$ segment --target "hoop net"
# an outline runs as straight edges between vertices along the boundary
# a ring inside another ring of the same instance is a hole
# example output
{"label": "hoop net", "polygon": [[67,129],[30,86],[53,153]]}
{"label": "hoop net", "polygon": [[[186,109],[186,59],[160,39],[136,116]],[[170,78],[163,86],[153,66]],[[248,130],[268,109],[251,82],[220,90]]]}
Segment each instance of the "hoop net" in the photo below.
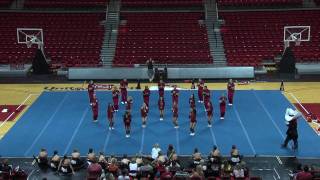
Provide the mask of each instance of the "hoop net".
{"label": "hoop net", "polygon": [[31,48],[32,46],[32,41],[28,41],[26,42],[27,48]]}

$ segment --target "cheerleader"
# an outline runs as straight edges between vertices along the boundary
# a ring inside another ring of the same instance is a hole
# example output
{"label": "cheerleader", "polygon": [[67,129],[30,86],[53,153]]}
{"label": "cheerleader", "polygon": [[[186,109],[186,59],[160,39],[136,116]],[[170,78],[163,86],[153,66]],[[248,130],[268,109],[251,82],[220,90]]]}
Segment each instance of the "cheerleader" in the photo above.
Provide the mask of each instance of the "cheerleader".
{"label": "cheerleader", "polygon": [[158,86],[159,97],[164,97],[165,84],[162,79],[161,81],[160,79],[160,83],[159,81]]}
{"label": "cheerleader", "polygon": [[223,120],[225,115],[226,107],[227,98],[226,97],[223,93],[222,95],[219,99],[220,113],[220,119]]}
{"label": "cheerleader", "polygon": [[97,122],[98,120],[97,121],[98,117],[98,113],[99,109],[98,104],[98,98],[97,100],[95,93],[93,96],[92,102],[90,104],[92,108],[93,116],[93,122]]}
{"label": "cheerleader", "polygon": [[141,109],[140,109],[142,120],[142,128],[145,128],[146,126],[147,117],[148,111],[148,107],[145,102],[144,104],[143,102]]}
{"label": "cheerleader", "polygon": [[165,104],[164,97],[161,97],[160,95],[158,102],[158,106],[160,113],[160,121],[163,121],[164,115],[164,110]]}
{"label": "cheerleader", "polygon": [[206,108],[208,120],[208,127],[212,127],[212,123],[213,111],[213,106],[211,102],[212,101],[208,101],[207,106],[207,110]]}
{"label": "cheerleader", "polygon": [[194,108],[190,108],[189,118],[190,120],[190,136],[194,136],[195,135],[195,131],[196,121],[197,123],[196,118],[196,109]]}
{"label": "cheerleader", "polygon": [[124,125],[125,125],[126,137],[128,138],[130,137],[131,123],[131,117],[132,119],[130,111],[126,111],[123,117]]}
{"label": "cheerleader", "polygon": [[114,129],[114,111],[115,113],[114,107],[110,104],[112,103],[109,103],[107,109],[107,114],[109,122],[109,130],[110,130]]}
{"label": "cheerleader", "polygon": [[178,105],[175,101],[173,104],[172,110],[173,114],[173,120],[174,128],[179,128],[178,123]]}
{"label": "cheerleader", "polygon": [[200,79],[199,80],[199,81],[197,85],[198,87],[198,100],[199,98],[198,102],[200,103],[203,103],[203,93],[204,81]]}
{"label": "cheerleader", "polygon": [[195,98],[193,93],[189,99],[189,104],[191,109],[192,107],[192,109],[196,107],[195,104]]}
{"label": "cheerleader", "polygon": [[120,110],[119,109],[119,95],[120,93],[116,86],[115,85],[112,92],[112,96],[114,109],[116,111]]}
{"label": "cheerleader", "polygon": [[127,99],[126,108],[125,107],[126,111],[127,111],[131,112],[132,108],[133,100],[131,96],[130,95]]}

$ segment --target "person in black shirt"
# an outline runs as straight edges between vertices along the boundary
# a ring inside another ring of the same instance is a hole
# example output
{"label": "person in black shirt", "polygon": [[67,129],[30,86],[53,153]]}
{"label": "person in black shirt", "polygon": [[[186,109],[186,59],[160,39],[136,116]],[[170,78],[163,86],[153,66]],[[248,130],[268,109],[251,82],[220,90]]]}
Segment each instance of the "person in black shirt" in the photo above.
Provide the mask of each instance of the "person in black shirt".
{"label": "person in black shirt", "polygon": [[153,67],[154,61],[150,58],[151,59],[147,60],[146,65],[147,63],[148,73],[149,81],[152,82],[154,78],[154,68]]}

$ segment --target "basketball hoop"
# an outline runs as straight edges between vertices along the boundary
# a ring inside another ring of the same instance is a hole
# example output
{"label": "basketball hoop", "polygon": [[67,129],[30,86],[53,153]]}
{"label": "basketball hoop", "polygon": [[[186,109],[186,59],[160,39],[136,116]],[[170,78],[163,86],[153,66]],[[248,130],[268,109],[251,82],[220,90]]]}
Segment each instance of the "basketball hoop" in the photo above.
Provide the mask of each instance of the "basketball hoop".
{"label": "basketball hoop", "polygon": [[295,46],[300,46],[301,42],[298,38],[296,41],[295,39]]}

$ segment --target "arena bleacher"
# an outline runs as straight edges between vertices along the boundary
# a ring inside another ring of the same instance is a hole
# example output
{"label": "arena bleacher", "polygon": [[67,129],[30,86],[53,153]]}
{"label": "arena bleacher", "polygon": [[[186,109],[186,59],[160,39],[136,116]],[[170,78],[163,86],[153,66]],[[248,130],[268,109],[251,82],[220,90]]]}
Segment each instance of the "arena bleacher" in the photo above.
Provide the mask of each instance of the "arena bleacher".
{"label": "arena bleacher", "polygon": [[299,46],[293,46],[293,48],[297,61],[303,62],[310,61],[316,61],[320,58],[319,49],[319,30],[320,30],[318,18],[320,18],[320,14],[319,11],[299,11],[265,12],[242,12],[220,13],[221,17],[225,20],[225,25],[222,25],[224,45],[229,65],[234,66],[259,66],[263,60],[271,60],[278,55],[282,53],[284,48],[283,37],[283,30],[284,26],[290,26],[294,25],[296,26],[311,25],[312,29],[311,32],[312,40],[309,42],[304,42]]}
{"label": "arena bleacher", "polygon": [[71,0],[67,1],[63,0],[57,0],[53,1],[47,0],[26,0],[24,6],[27,8],[89,8],[106,7],[107,3],[109,3],[105,0],[93,0],[95,1],[87,0]]}
{"label": "arena bleacher", "polygon": [[8,8],[12,2],[12,0],[0,0],[0,8]]}
{"label": "arena bleacher", "polygon": [[103,39],[104,31],[103,27],[98,23],[104,19],[104,14],[100,13],[71,13],[69,14],[63,13],[0,13],[1,25],[1,33],[2,37],[0,55],[1,64],[12,64],[24,62],[25,63],[30,63],[33,57],[36,46],[32,48],[27,48],[26,44],[17,44],[16,35],[16,28],[24,27],[25,28],[43,28],[45,36],[44,37],[45,41],[44,46],[46,54],[51,57],[52,65],[61,67],[82,66],[100,66],[100,59],[99,55]]}
{"label": "arena bleacher", "polygon": [[203,5],[203,1],[201,0],[164,0],[160,1],[156,0],[122,0],[122,5],[125,7],[164,7],[172,7],[183,6],[188,7],[201,6]]}
{"label": "arena bleacher", "polygon": [[228,6],[280,6],[297,5],[302,5],[303,1],[304,0],[218,0],[218,2],[219,6],[223,7]]}
{"label": "arena bleacher", "polygon": [[147,59],[151,58],[155,60],[157,64],[189,64],[196,63],[203,64],[212,63],[212,58],[210,54],[206,28],[203,23],[204,13],[122,13],[121,16],[122,20],[126,20],[124,24],[120,25],[117,46],[114,61],[114,65],[129,64],[129,65],[140,64],[144,64]]}

